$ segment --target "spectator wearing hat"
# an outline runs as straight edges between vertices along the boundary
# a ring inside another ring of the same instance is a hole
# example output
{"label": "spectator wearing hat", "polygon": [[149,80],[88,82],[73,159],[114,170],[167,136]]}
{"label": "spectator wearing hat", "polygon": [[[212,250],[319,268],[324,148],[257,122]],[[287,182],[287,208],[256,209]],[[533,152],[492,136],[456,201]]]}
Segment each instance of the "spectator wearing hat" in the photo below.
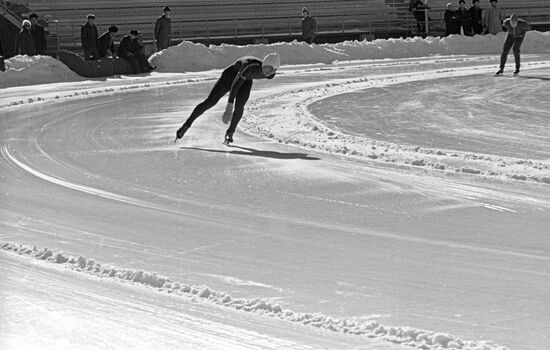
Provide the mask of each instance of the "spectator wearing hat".
{"label": "spectator wearing hat", "polygon": [[113,25],[108,28],[108,31],[99,36],[98,40],[99,44],[98,51],[99,57],[102,58],[106,57],[109,50],[111,55],[111,56],[115,57],[116,52],[115,48],[114,41],[115,36],[119,29]]}
{"label": "spectator wearing hat", "polygon": [[484,19],[483,23],[484,27],[485,33],[496,35],[498,33],[502,31],[502,10],[498,7],[497,0],[491,0],[489,8],[485,10]]}
{"label": "spectator wearing hat", "polygon": [[47,49],[47,43],[46,34],[44,29],[38,22],[38,15],[34,13],[29,16],[31,24],[31,34],[32,34],[36,49],[36,53],[40,55],[45,53]]}
{"label": "spectator wearing hat", "polygon": [[156,21],[154,30],[156,43],[157,48],[159,51],[167,48],[170,46],[171,38],[171,21],[170,14],[171,10],[167,5],[163,10],[163,15],[159,17]]}
{"label": "spectator wearing hat", "polygon": [[500,68],[496,75],[500,75],[503,73],[509,52],[512,49],[514,55],[516,68],[514,74],[514,75],[518,75],[520,70],[520,48],[525,37],[526,32],[531,29],[528,22],[519,18],[516,14],[512,14],[509,18],[504,21],[503,26],[508,33],[507,37],[504,43],[500,63]]}
{"label": "spectator wearing hat", "polygon": [[96,60],[99,58],[98,49],[99,47],[97,27],[95,25],[95,17],[92,13],[87,16],[87,23],[81,27],[81,39],[84,56],[85,60]]}
{"label": "spectator wearing hat", "polygon": [[469,10],[470,14],[471,22],[472,33],[475,35],[479,35],[483,34],[483,11],[480,5],[480,1],[478,0],[473,0],[473,5]]}
{"label": "spectator wearing hat", "polygon": [[445,36],[456,34],[460,34],[460,28],[458,20],[458,16],[455,4],[451,3],[448,3],[447,6],[446,10],[444,14],[445,26],[446,31],[445,32]]}
{"label": "spectator wearing hat", "polygon": [[31,22],[28,20],[22,20],[22,27],[21,31],[17,34],[16,41],[15,50],[16,54],[32,56],[37,54],[36,48],[32,34],[31,29]]}
{"label": "spectator wearing hat", "polygon": [[128,61],[134,74],[140,73],[140,70],[138,58],[135,53],[139,51],[137,38],[139,34],[138,30],[132,29],[129,34],[123,37],[119,46],[117,52],[118,57],[122,58]]}
{"label": "spectator wearing hat", "polygon": [[314,43],[315,38],[317,31],[317,23],[314,18],[310,16],[309,10],[305,6],[302,9],[302,36],[303,40],[310,44]]}
{"label": "spectator wearing hat", "polygon": [[465,4],[465,0],[459,0],[458,3],[458,10],[457,10],[459,25],[459,33],[461,29],[462,30],[464,35],[471,36],[471,17],[470,13],[467,8],[466,10]]}

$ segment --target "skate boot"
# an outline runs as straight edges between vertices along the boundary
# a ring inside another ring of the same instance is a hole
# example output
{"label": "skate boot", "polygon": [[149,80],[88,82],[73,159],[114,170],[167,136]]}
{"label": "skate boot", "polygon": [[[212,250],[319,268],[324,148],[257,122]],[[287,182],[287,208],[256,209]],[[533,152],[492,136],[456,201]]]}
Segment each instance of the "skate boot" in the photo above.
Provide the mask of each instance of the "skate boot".
{"label": "skate boot", "polygon": [[227,145],[231,145],[229,144],[233,142],[233,133],[226,132],[225,137],[224,144]]}
{"label": "skate boot", "polygon": [[503,69],[499,69],[495,74],[495,76],[502,76],[503,74]]}
{"label": "skate boot", "polygon": [[176,137],[174,142],[176,142],[178,139],[182,138],[189,128],[190,127],[184,124],[177,130]]}
{"label": "skate boot", "polygon": [[519,75],[519,69],[516,69],[513,74],[514,77],[518,77]]}

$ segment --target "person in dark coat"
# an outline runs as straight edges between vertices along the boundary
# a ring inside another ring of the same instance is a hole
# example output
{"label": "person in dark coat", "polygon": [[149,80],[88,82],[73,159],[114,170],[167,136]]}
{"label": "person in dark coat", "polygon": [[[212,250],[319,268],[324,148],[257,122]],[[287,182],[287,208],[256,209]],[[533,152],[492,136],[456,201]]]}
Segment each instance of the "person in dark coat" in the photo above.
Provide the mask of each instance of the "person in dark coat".
{"label": "person in dark coat", "polygon": [[99,47],[97,27],[95,25],[95,17],[92,13],[87,16],[87,23],[81,27],[81,35],[82,47],[84,52],[84,56],[85,60],[96,60],[99,58],[98,49]]}
{"label": "person in dark coat", "polygon": [[479,35],[483,34],[483,11],[481,7],[480,6],[480,1],[478,0],[473,0],[473,6],[469,9],[471,22],[472,33],[475,35]]}
{"label": "person in dark coat", "polygon": [[137,40],[139,33],[136,29],[132,29],[129,34],[123,37],[118,48],[117,53],[118,57],[122,58],[128,61],[131,67],[134,74],[140,73],[140,68],[138,59],[135,54],[136,51],[139,50]]}
{"label": "person in dark coat", "polygon": [[[424,2],[423,0],[411,0],[409,4],[409,10],[413,15],[417,22],[417,29],[419,34],[426,34],[426,12],[429,8]],[[429,22],[429,17],[428,20]]]}
{"label": "person in dark coat", "polygon": [[135,49],[134,54],[137,58],[140,69],[141,72],[145,72],[146,73],[150,72],[156,68],[150,65],[147,59],[147,56],[145,52],[145,47],[143,43],[143,36],[141,31],[138,31],[138,36],[136,40],[137,42]]}
{"label": "person in dark coat", "polygon": [[98,50],[98,54],[101,59],[107,56],[108,51],[110,51],[111,56],[115,56],[116,52],[114,43],[114,39],[115,35],[118,31],[117,27],[113,25],[109,27],[108,31],[99,36],[98,41],[99,45]]}
{"label": "person in dark coat", "polygon": [[303,40],[310,44],[314,43],[315,38],[317,31],[317,24],[315,19],[310,16],[309,10],[305,6],[302,9],[302,36]]}
{"label": "person in dark coat", "polygon": [[280,56],[276,53],[270,53],[262,60],[252,56],[248,56],[240,58],[224,70],[208,96],[205,100],[196,106],[190,116],[181,127],[177,130],[175,141],[183,137],[194,121],[206,111],[216,105],[221,98],[229,92],[229,98],[222,120],[226,124],[232,121],[225,135],[225,144],[233,143],[233,135],[240,120],[243,114],[244,107],[249,97],[254,79],[273,79],[280,65]]}
{"label": "person in dark coat", "polygon": [[16,41],[15,50],[16,54],[32,56],[36,54],[36,48],[33,37],[31,31],[31,22],[28,20],[23,20],[22,23],[23,29],[17,34]]}
{"label": "person in dark coat", "polygon": [[500,68],[495,75],[502,75],[504,70],[508,54],[512,48],[516,67],[514,75],[518,75],[520,70],[520,49],[525,37],[526,32],[530,30],[530,26],[528,22],[519,18],[516,14],[512,14],[510,18],[506,19],[503,24],[503,27],[508,34],[503,46],[500,63]]}
{"label": "person in dark coat", "polygon": [[447,36],[455,34],[460,34],[460,28],[458,20],[458,15],[454,4],[448,2],[447,7],[447,8],[444,15],[445,23],[445,30],[446,28],[445,36]]}
{"label": "person in dark coat", "polygon": [[163,15],[159,17],[156,21],[154,29],[156,44],[158,51],[168,48],[170,46],[171,38],[171,21],[170,14],[171,10],[167,5],[163,10]]}
{"label": "person in dark coat", "polygon": [[458,18],[459,24],[459,34],[461,28],[464,34],[464,35],[471,36],[471,20],[470,13],[467,8],[466,10],[465,4],[465,0],[459,0],[458,5],[459,3],[459,7],[457,11]]}
{"label": "person in dark coat", "polygon": [[35,45],[37,54],[41,55],[45,53],[47,49],[47,42],[46,35],[45,31],[43,27],[39,25],[38,20],[38,16],[34,13],[29,16],[31,24],[31,32]]}

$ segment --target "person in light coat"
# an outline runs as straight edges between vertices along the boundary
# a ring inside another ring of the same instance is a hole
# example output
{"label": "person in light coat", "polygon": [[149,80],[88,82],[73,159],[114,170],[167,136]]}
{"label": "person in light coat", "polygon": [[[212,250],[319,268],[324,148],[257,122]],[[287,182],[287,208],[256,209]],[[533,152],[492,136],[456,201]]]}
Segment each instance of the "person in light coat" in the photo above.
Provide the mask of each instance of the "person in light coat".
{"label": "person in light coat", "polygon": [[497,6],[498,0],[491,0],[489,8],[485,10],[483,22],[484,30],[485,34],[491,34],[495,35],[502,31],[502,13],[501,9]]}

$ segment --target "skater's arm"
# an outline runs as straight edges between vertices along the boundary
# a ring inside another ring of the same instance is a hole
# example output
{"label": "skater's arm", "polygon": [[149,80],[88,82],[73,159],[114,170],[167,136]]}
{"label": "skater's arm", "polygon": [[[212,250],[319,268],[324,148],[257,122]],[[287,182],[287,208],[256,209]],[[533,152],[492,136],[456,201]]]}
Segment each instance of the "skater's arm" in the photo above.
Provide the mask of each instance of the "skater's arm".
{"label": "skater's arm", "polygon": [[242,66],[238,73],[233,81],[230,92],[228,101],[229,103],[233,103],[237,93],[240,88],[244,82],[247,78],[253,78],[250,76],[248,76],[248,73],[252,71],[250,70],[254,67],[260,68],[260,64],[256,63],[251,63]]}

